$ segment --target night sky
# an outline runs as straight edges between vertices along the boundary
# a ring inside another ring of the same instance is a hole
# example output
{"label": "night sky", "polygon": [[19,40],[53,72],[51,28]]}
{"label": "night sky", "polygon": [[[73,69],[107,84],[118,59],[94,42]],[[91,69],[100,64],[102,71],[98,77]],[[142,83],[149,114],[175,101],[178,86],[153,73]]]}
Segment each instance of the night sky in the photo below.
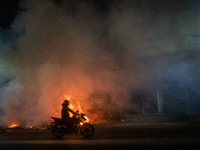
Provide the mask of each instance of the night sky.
{"label": "night sky", "polygon": [[[76,99],[71,102],[74,106],[80,103],[85,111],[90,110],[95,106],[97,110],[103,109],[107,111],[122,111],[129,108],[130,92],[139,89],[146,87],[150,88],[158,86],[176,86],[189,87],[193,92],[197,92],[200,85],[200,81],[199,77],[200,73],[200,55],[199,51],[200,45],[200,0],[84,0],[1,0],[0,5],[0,116],[5,121],[1,124],[8,124],[13,121],[26,124],[38,123],[33,119],[38,117],[38,121],[47,120],[52,115],[59,117],[61,104],[65,95],[70,95]],[[17,118],[12,114],[18,114],[21,118]],[[105,101],[110,103],[104,108]],[[91,95],[100,95],[92,99]],[[33,116],[31,119],[29,115]]]}
{"label": "night sky", "polygon": [[18,1],[20,0],[1,0],[0,3],[0,26],[3,28],[8,28],[15,18],[18,11]]}

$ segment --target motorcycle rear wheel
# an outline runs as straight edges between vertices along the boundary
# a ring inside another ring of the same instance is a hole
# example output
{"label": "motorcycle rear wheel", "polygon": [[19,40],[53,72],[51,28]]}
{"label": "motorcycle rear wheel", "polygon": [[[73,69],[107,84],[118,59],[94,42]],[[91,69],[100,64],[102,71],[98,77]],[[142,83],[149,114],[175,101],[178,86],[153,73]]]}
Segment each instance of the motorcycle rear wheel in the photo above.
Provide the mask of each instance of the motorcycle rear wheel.
{"label": "motorcycle rear wheel", "polygon": [[83,124],[80,130],[81,134],[85,137],[87,138],[91,137],[94,133],[94,128],[90,123],[87,123]]}
{"label": "motorcycle rear wheel", "polygon": [[57,125],[53,126],[51,130],[54,136],[57,136],[55,137],[59,138],[63,137],[65,133],[64,134],[65,127],[62,125]]}

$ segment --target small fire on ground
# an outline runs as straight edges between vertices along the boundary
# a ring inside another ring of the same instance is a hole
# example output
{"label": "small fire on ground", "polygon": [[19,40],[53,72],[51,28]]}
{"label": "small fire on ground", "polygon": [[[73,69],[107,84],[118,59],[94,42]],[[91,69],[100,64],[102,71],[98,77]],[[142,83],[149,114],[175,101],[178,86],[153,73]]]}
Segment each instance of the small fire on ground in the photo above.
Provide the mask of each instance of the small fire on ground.
{"label": "small fire on ground", "polygon": [[11,125],[7,127],[10,128],[15,128],[19,126],[15,124],[14,124]]}
{"label": "small fire on ground", "polygon": [[21,127],[20,125],[13,124],[7,127],[0,127],[0,131],[7,131],[7,132],[11,131],[24,130],[28,130],[33,131],[31,130],[36,131],[40,131],[49,130],[50,129],[49,126],[44,127],[40,126],[36,126],[32,127],[34,126]]}

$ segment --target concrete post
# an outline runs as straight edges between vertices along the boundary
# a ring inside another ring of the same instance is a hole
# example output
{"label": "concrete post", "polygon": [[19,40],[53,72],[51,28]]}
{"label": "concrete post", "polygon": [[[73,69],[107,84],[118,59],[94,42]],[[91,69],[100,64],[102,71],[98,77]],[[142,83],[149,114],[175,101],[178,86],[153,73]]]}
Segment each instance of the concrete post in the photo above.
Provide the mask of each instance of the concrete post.
{"label": "concrete post", "polygon": [[158,109],[158,113],[163,113],[163,105],[162,92],[158,90],[157,91],[157,101]]}

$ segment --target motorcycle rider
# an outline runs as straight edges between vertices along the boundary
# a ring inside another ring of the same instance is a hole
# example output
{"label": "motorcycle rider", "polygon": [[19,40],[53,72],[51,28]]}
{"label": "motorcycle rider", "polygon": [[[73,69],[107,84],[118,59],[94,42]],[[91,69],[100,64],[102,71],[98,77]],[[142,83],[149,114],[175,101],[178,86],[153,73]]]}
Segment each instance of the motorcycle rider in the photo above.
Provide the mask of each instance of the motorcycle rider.
{"label": "motorcycle rider", "polygon": [[61,117],[64,123],[68,129],[71,129],[71,119],[69,115],[69,111],[70,112],[74,114],[76,113],[71,109],[69,107],[69,101],[68,100],[64,100],[63,104],[61,105],[63,106],[61,112]]}

